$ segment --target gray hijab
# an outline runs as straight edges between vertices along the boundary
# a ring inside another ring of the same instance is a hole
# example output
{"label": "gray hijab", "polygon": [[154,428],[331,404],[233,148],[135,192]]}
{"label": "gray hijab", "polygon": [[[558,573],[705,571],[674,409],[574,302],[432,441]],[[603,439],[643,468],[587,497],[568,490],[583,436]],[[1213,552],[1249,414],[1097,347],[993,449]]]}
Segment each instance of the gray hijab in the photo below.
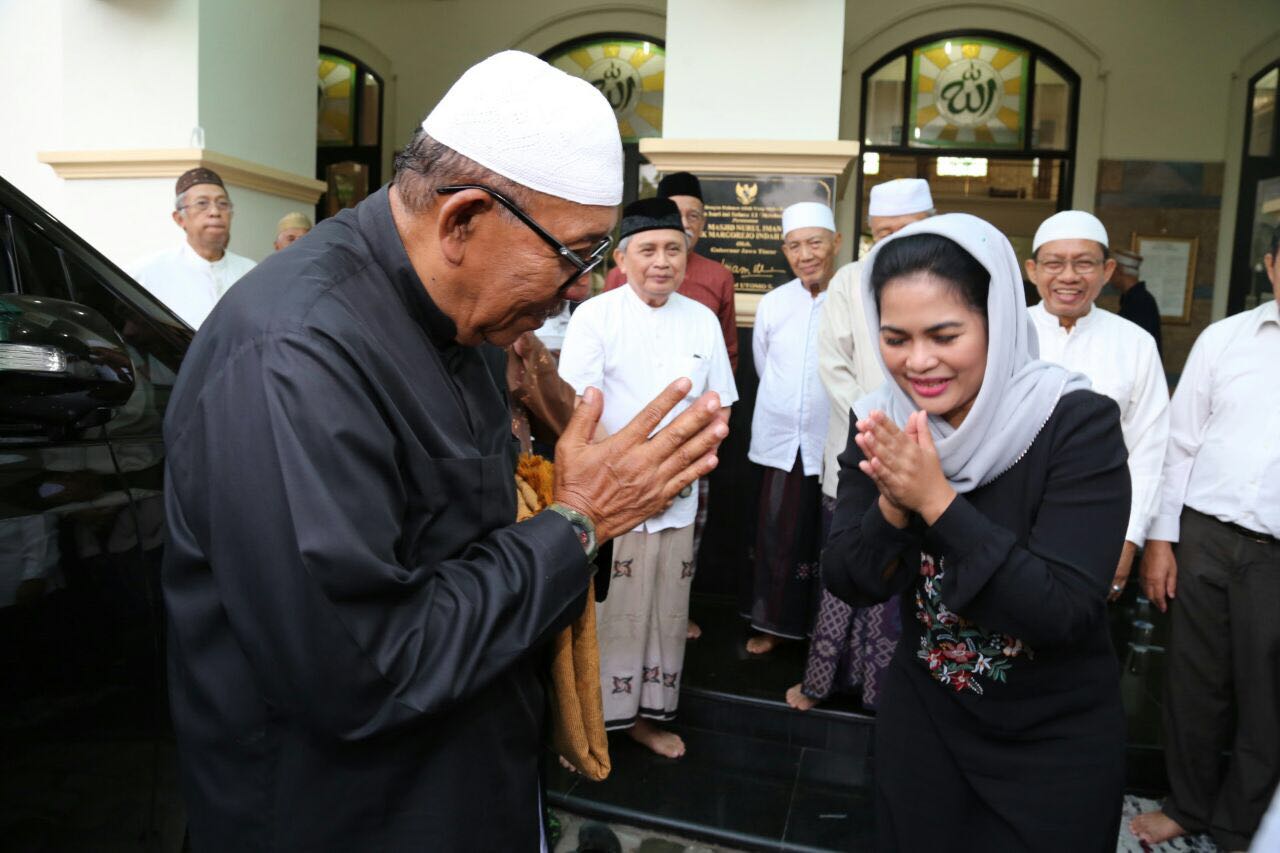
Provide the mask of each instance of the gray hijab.
{"label": "gray hijab", "polygon": [[[929,425],[945,474],[956,492],[966,493],[997,478],[1021,459],[1049,418],[1062,394],[1091,387],[1087,377],[1039,359],[1038,337],[1027,310],[1017,258],[1007,238],[991,224],[972,215],[957,213],[932,217],[909,225],[876,246],[862,268],[861,291],[872,340],[880,341],[880,321],[870,283],[876,257],[887,243],[915,234],[935,234],[950,238],[986,268],[991,277],[988,298],[988,356],[982,384],[971,410],[957,429],[938,416],[929,415]],[[859,418],[866,418],[872,410],[883,410],[900,428],[918,407],[885,368],[886,382],[876,391],[856,401],[853,408]],[[877,355],[883,368],[885,364],[877,346]]]}

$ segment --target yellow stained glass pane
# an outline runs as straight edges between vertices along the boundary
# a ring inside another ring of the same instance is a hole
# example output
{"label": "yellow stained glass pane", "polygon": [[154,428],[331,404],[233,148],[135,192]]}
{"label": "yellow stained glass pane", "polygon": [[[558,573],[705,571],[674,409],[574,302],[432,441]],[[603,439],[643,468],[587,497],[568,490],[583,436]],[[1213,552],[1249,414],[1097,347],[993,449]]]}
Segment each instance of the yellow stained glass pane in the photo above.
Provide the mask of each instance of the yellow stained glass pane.
{"label": "yellow stained glass pane", "polygon": [[963,57],[967,59],[977,59],[981,50],[981,45],[974,43],[966,43],[962,45],[961,50]]}
{"label": "yellow stained glass pane", "polygon": [[1022,90],[1022,80],[1020,77],[1016,77],[1009,80],[1005,81],[1003,88],[1004,93],[1009,94],[1020,94]]}
{"label": "yellow stained glass pane", "polygon": [[924,52],[924,56],[930,60],[937,68],[942,68],[951,63],[951,59],[942,48],[934,48]]}
{"label": "yellow stained glass pane", "polygon": [[917,113],[917,126],[922,127],[937,118],[940,114],[938,109],[931,105],[920,108]]}
{"label": "yellow stained glass pane", "polygon": [[1019,125],[1019,113],[1007,107],[1002,107],[997,114],[998,120],[1011,130],[1016,130]]}
{"label": "yellow stained glass pane", "polygon": [[665,83],[665,72],[660,72],[647,76],[643,79],[642,86],[643,91],[648,92],[663,92]]}
{"label": "yellow stained glass pane", "polygon": [[935,82],[933,78],[921,77],[918,82],[917,88],[917,92],[922,93],[929,93],[933,92],[935,87],[934,84]]}
{"label": "yellow stained glass pane", "polygon": [[570,59],[580,66],[581,69],[585,70],[593,64],[593,59],[587,49],[583,48],[571,51],[568,55]]}
{"label": "yellow stained glass pane", "polygon": [[645,103],[639,103],[635,109],[635,114],[646,122],[652,127],[656,129],[661,129],[662,123],[662,109],[653,105]]}
{"label": "yellow stained glass pane", "polygon": [[620,56],[621,49],[621,45],[614,43],[604,45],[604,56],[608,58],[616,58]]}
{"label": "yellow stained glass pane", "polygon": [[1009,64],[1019,58],[1021,54],[1001,47],[991,61],[992,66],[997,70],[1001,70]]}

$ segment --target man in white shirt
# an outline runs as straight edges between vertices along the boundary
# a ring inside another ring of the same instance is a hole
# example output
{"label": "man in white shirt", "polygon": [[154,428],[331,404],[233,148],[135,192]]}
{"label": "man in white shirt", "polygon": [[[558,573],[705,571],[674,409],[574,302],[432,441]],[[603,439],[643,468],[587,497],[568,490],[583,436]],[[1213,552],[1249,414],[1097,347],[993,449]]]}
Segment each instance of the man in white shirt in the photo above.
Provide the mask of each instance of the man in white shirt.
{"label": "man in white shirt", "polygon": [[173,221],[184,231],[185,239],[180,246],[153,254],[135,263],[129,272],[140,284],[193,328],[198,329],[216,303],[236,281],[255,266],[255,262],[229,251],[233,206],[222,180],[214,171],[205,168],[187,170],[176,182]]}
{"label": "man in white shirt", "polygon": [[[819,375],[830,404],[821,478],[823,540],[835,505],[839,467],[837,457],[847,446],[852,403],[877,388],[885,380],[878,359],[878,340],[869,331],[860,289],[863,261],[856,260],[839,268],[831,280],[822,314],[818,342]],[[873,709],[877,704],[879,677],[891,659],[900,634],[897,598],[866,608],[854,608],[822,589],[803,680],[785,693],[789,706],[805,711],[834,692],[861,689],[863,704]],[[867,227],[876,243],[911,223],[931,216],[935,209],[927,181],[905,178],[885,181],[870,188]]]}
{"label": "man in white shirt", "polygon": [[1129,578],[1137,549],[1142,547],[1156,505],[1168,434],[1169,391],[1154,338],[1141,327],[1093,304],[1117,266],[1110,254],[1106,229],[1096,217],[1084,211],[1070,210],[1057,213],[1042,222],[1033,239],[1033,256],[1025,262],[1026,275],[1038,290],[1042,301],[1028,309],[1039,336],[1040,358],[1082,373],[1090,379],[1094,390],[1115,400],[1119,406],[1132,487],[1132,499],[1126,539],[1109,594],[1111,602],[1119,598]]}
{"label": "man in white shirt", "polygon": [[782,214],[783,251],[796,278],[767,293],[758,305],[752,334],[754,366],[760,379],[753,416],[748,458],[763,467],[750,600],[743,613],[757,632],[746,644],[747,652],[764,655],[786,639],[803,639],[809,632],[817,602],[820,541],[820,487],[818,483],[828,416],[828,403],[818,375],[818,330],[841,239],[830,206],[816,202],[800,202],[787,207]]}
{"label": "man in white shirt", "polygon": [[[719,393],[725,423],[737,392],[719,323],[710,309],[676,292],[686,269],[688,243],[676,204],[668,199],[642,199],[625,208],[615,260],[626,273],[627,285],[585,301],[571,317],[560,354],[559,373],[580,397],[592,385],[603,393],[602,433],[610,434],[624,427],[662,389],[682,376],[693,382],[688,396],[658,426],[664,426],[707,390]],[[667,509],[614,541],[608,597],[596,609],[601,679],[606,729],[627,729],[632,738],[661,755],[674,758],[684,755],[684,742],[674,733],[656,727],[650,720],[670,721],[676,714],[687,632],[689,592],[693,573],[693,527],[697,505],[696,489],[691,486]]]}
{"label": "man in white shirt", "polygon": [[[1280,313],[1274,300],[1214,323],[1199,336],[1188,358],[1171,403],[1170,432],[1158,512],[1152,524],[1142,566],[1143,587],[1150,600],[1172,614],[1163,715],[1170,794],[1161,810],[1136,817],[1132,823],[1133,834],[1153,845],[1185,833],[1208,832],[1224,850],[1247,849],[1280,779],[1280,486],[1280,387],[1274,371],[1280,360]],[[1280,234],[1277,230],[1264,261],[1275,297],[1280,297]]]}

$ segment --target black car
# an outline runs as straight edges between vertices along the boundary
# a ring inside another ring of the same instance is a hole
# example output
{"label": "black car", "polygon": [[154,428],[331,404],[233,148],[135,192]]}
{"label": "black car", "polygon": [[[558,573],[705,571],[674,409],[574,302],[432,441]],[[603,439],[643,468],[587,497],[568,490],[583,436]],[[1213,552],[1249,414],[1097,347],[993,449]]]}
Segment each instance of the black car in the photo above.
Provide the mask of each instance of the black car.
{"label": "black car", "polygon": [[0,178],[0,850],[181,850],[184,826],[164,680],[164,625],[159,580],[164,525],[162,419],[176,374],[194,332],[93,248],[8,183]]}

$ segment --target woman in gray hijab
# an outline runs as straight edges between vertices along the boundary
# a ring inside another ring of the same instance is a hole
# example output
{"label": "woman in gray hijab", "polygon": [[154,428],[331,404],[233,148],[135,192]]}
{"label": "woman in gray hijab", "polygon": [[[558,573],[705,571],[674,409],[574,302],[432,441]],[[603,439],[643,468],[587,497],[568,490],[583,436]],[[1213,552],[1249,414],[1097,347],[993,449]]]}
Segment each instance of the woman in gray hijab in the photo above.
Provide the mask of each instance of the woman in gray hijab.
{"label": "woman in gray hijab", "polygon": [[1117,407],[1079,375],[1037,360],[1038,343],[1026,309],[1016,257],[1006,238],[988,223],[962,213],[917,222],[877,246],[864,268],[863,297],[886,374],[892,380],[853,406],[850,444],[840,458],[838,500],[821,573],[829,591],[860,607],[901,595],[903,636],[884,682],[876,734],[877,816],[882,850],[1114,851],[1124,795],[1124,725],[1116,662],[1104,616],[1109,583],[1124,539],[1130,488]]}

